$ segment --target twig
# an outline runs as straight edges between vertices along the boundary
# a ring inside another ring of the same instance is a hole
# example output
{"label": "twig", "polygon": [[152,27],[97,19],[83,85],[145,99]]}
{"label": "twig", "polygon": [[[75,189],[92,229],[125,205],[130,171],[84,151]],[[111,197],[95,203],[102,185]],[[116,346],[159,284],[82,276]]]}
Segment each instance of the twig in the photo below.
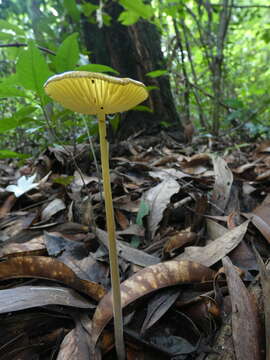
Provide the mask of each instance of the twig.
{"label": "twig", "polygon": [[[0,48],[11,47],[25,47],[29,45],[26,43],[9,43],[7,44],[0,44]],[[49,49],[45,48],[41,46],[37,46],[40,50],[54,56],[56,55],[56,53]]]}

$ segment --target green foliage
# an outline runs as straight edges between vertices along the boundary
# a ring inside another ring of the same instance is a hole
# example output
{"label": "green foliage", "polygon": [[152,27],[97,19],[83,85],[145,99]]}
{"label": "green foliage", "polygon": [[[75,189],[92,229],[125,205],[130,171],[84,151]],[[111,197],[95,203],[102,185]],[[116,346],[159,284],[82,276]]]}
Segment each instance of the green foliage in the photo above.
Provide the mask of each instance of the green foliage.
{"label": "green foliage", "polygon": [[70,71],[74,69],[79,60],[79,47],[77,37],[78,39],[78,33],[74,33],[70,35],[69,35],[62,43],[58,49],[55,57],[53,62],[55,66],[56,72],[59,73],[67,71]]}
{"label": "green foliage", "polygon": [[144,4],[142,0],[119,0],[119,2],[126,10],[120,14],[119,18],[118,20],[124,25],[131,25],[138,21],[140,17],[144,19],[146,19],[150,20],[151,18],[154,14],[154,8],[150,5]]}
{"label": "green foliage", "polygon": [[62,177],[54,178],[53,181],[54,183],[59,184],[66,186],[70,185],[74,180],[74,177],[72,176],[60,176]]}
{"label": "green foliage", "polygon": [[8,159],[12,158],[17,159],[25,159],[29,157],[31,155],[19,153],[9,150],[0,150],[0,159]]}
{"label": "green foliage", "polygon": [[154,70],[156,71],[152,71],[146,74],[148,76],[154,78],[164,75],[167,75],[168,73],[168,71],[166,70]]}
{"label": "green foliage", "polygon": [[97,64],[88,64],[86,65],[82,65],[76,68],[76,70],[88,71],[93,72],[110,72],[115,74],[119,74],[119,72],[109,66],[105,65]]}
{"label": "green foliage", "polygon": [[25,92],[22,90],[12,86],[3,84],[0,83],[0,98],[15,97],[25,97],[27,96]]}
{"label": "green foliage", "polygon": [[46,62],[44,57],[38,49],[33,41],[29,41],[27,49],[21,53],[17,63],[16,70],[18,76],[18,80],[20,84],[26,89],[34,91],[38,96],[42,104],[44,104],[46,100],[47,96],[45,94],[43,87],[45,82],[52,74]]}
{"label": "green foliage", "polygon": [[31,114],[35,111],[36,111],[36,107],[30,105],[26,105],[21,108],[14,113],[14,115],[9,118],[4,118],[0,119],[0,133],[3,133],[9,130],[15,129],[20,125],[24,123],[24,124],[32,120],[33,119],[28,116]]}
{"label": "green foliage", "polygon": [[142,200],[140,204],[139,210],[137,214],[136,220],[136,224],[143,226],[143,218],[147,215],[149,214],[150,210],[148,203],[143,200]]}
{"label": "green foliage", "polygon": [[77,7],[76,1],[74,0],[64,0],[63,2],[64,6],[67,11],[67,12],[75,22],[78,22],[80,18],[80,13]]}

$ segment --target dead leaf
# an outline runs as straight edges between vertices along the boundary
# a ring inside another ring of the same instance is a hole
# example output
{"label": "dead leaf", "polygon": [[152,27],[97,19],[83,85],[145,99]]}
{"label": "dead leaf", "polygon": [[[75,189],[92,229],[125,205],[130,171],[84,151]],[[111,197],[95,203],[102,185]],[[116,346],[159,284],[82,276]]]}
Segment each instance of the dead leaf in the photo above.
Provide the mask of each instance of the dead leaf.
{"label": "dead leaf", "polygon": [[165,244],[164,243],[163,251],[164,255],[174,256],[173,255],[174,251],[182,248],[188,244],[193,244],[197,238],[197,234],[195,232],[191,232],[189,227],[188,229],[182,230],[168,237]]}
{"label": "dead leaf", "polygon": [[190,175],[179,170],[177,170],[173,168],[163,168],[165,169],[161,169],[150,171],[149,174],[152,178],[163,180],[168,179],[166,178],[171,177],[175,179],[181,179],[185,177],[190,177]]}
{"label": "dead leaf", "polygon": [[153,238],[158,228],[159,223],[162,219],[164,210],[166,209],[170,202],[171,197],[175,194],[179,192],[180,186],[177,181],[172,178],[167,178],[161,182],[161,183],[150,189],[144,193],[144,199],[149,205],[150,213],[147,220],[149,230]]}
{"label": "dead leaf", "polygon": [[207,266],[211,266],[220,260],[234,249],[242,240],[246,233],[249,222],[248,220],[242,224],[226,233],[219,238],[211,242],[205,246],[198,246],[186,247],[184,253],[176,257],[177,260],[187,260],[194,261],[203,265]]}
{"label": "dead leaf", "polygon": [[[153,265],[139,271],[121,284],[121,299],[123,308],[134,301],[152,292],[165,287],[187,283],[210,281],[213,279],[215,272],[205,266],[189,261],[170,261]],[[93,318],[93,330],[92,337],[95,345],[103,329],[111,319],[113,315],[111,291],[110,293],[106,294],[99,303]]]}
{"label": "dead leaf", "polygon": [[212,196],[211,200],[212,206],[212,214],[219,215],[223,214],[228,203],[230,195],[232,183],[233,183],[233,175],[226,162],[222,158],[218,157],[212,157],[215,175],[215,182]]}
{"label": "dead leaf", "polygon": [[16,257],[10,258],[8,260],[0,262],[0,280],[5,280],[15,278],[38,278],[51,280],[61,282],[93,298],[94,300],[98,301],[105,295],[105,289],[100,285],[96,283],[79,279],[71,269],[63,263],[55,259],[41,256],[20,256]]}
{"label": "dead leaf", "polygon": [[212,219],[206,219],[207,231],[207,235],[210,240],[214,240],[228,232],[228,229],[222,225]]}
{"label": "dead leaf", "polygon": [[152,297],[149,301],[147,308],[147,313],[142,326],[141,330],[141,334],[143,334],[161,318],[170,308],[175,302],[180,294],[180,290],[177,288],[170,288],[168,289],[163,289],[166,290],[161,293],[162,294],[157,294]]}
{"label": "dead leaf", "polygon": [[251,295],[246,288],[234,267],[228,257],[223,258],[223,265],[224,267],[232,305],[232,324],[234,347],[237,360],[258,360],[262,359],[261,331],[259,317],[257,307],[253,297]]}
{"label": "dead leaf", "polygon": [[14,194],[10,194],[7,198],[2,206],[1,205],[0,212],[0,219],[7,215],[15,204],[17,200],[16,196]]}
{"label": "dead leaf", "polygon": [[129,224],[129,222],[127,218],[124,214],[123,212],[118,209],[115,209],[115,217],[122,230],[124,230],[128,228]]}
{"label": "dead leaf", "polygon": [[268,194],[262,203],[257,207],[250,213],[242,214],[245,216],[250,219],[253,224],[261,233],[270,244],[270,194]]}
{"label": "dead leaf", "polygon": [[205,153],[200,153],[202,154],[196,154],[189,158],[183,158],[183,159],[180,164],[184,171],[189,174],[192,175],[200,175],[204,173],[209,169],[210,155]]}
{"label": "dead leaf", "polygon": [[43,209],[41,216],[42,221],[47,221],[54,215],[60,211],[65,209],[66,207],[66,206],[62,199],[57,198],[53,200]]}
{"label": "dead leaf", "polygon": [[[134,264],[145,267],[148,266],[156,264],[160,262],[160,259],[141,250],[136,249],[118,240],[117,245],[118,251],[120,256],[127,261],[128,261]],[[107,233],[103,230],[96,228],[96,234],[98,238],[101,242],[108,250],[108,237]]]}
{"label": "dead leaf", "polygon": [[0,290],[0,314],[5,313],[23,310],[35,307],[39,307],[51,305],[56,305],[67,306],[85,309],[89,309],[95,306],[76,292],[74,290],[62,287],[51,286],[19,286],[14,288]]}
{"label": "dead leaf", "polygon": [[[85,314],[76,314],[76,327],[70,332],[66,335],[60,347],[59,354],[58,352],[57,360],[68,360],[73,359],[88,360],[93,358],[93,347],[91,339],[91,323],[89,317]],[[97,353],[94,360],[100,360],[102,356],[97,356]]]}
{"label": "dead leaf", "polygon": [[265,359],[270,359],[270,301],[269,303],[270,295],[270,276],[269,263],[266,267],[263,261],[255,247],[252,248],[254,248],[259,267],[260,273],[261,286],[262,288],[263,293],[264,311],[265,332],[266,348],[266,354]]}

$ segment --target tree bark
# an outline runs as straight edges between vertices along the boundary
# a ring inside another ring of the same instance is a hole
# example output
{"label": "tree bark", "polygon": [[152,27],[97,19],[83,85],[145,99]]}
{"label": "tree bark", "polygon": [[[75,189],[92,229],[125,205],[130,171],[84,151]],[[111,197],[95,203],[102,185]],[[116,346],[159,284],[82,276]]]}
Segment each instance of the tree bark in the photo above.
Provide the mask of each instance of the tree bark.
{"label": "tree bark", "polygon": [[160,127],[162,121],[177,127],[180,135],[183,129],[179,119],[174,103],[172,95],[168,76],[163,76],[156,78],[152,78],[145,76],[148,72],[159,69],[165,69],[165,63],[161,48],[161,42],[160,35],[156,26],[144,20],[140,20],[133,25],[129,26],[121,25],[117,20],[119,15],[123,9],[120,5],[113,1],[108,1],[104,10],[111,16],[111,25],[98,28],[98,24],[90,23],[85,17],[83,23],[83,28],[86,47],[90,54],[89,58],[91,63],[97,63],[111,66],[119,72],[121,77],[129,77],[143,82],[145,85],[158,87],[158,89],[152,90],[148,99],[145,104],[150,107],[153,113],[145,112],[130,111],[122,116],[120,124],[119,137],[124,138],[137,131],[142,129],[146,129],[150,133],[157,131]]}

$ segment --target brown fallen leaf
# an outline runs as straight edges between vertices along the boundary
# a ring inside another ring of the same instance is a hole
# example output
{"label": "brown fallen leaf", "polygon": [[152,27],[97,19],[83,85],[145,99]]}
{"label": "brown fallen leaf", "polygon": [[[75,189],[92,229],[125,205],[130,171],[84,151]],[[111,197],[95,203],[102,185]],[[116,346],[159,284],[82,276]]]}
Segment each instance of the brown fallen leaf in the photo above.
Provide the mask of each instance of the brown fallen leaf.
{"label": "brown fallen leaf", "polygon": [[266,355],[265,359],[270,359],[270,304],[269,300],[270,296],[270,270],[268,264],[266,267],[262,259],[257,251],[255,247],[253,247],[253,248],[255,252],[259,267],[260,273],[262,292],[263,290],[264,312],[265,329],[266,349]]}
{"label": "brown fallen leaf", "polygon": [[168,177],[159,184],[144,193],[144,199],[148,204],[150,209],[150,213],[147,220],[148,226],[150,232],[152,237],[154,236],[159,224],[163,217],[163,213],[169,204],[171,197],[175,194],[179,192],[180,186],[177,181],[172,178]]}
{"label": "brown fallen leaf", "polygon": [[219,215],[223,214],[226,207],[228,203],[231,191],[231,188],[233,180],[233,175],[226,162],[222,158],[213,156],[212,159],[214,168],[215,176],[215,182],[212,194],[211,202],[212,204],[212,214]]}
{"label": "brown fallen leaf", "polygon": [[44,236],[40,235],[26,242],[22,243],[15,243],[17,242],[4,244],[3,248],[1,249],[0,250],[0,257],[5,256],[11,256],[11,255],[15,256],[36,255],[46,255],[46,248],[44,242]]}
{"label": "brown fallen leaf", "polygon": [[14,194],[10,194],[7,198],[4,203],[1,207],[0,210],[0,219],[7,215],[15,204],[17,200],[17,199]]}
{"label": "brown fallen leaf", "polygon": [[75,291],[71,289],[62,287],[50,286],[19,286],[14,288],[0,290],[0,314],[5,313],[28,309],[30,308],[51,305],[55,305],[68,306],[85,309],[89,309],[95,306],[89,301],[84,298]]}
{"label": "brown fallen leaf", "polygon": [[100,285],[96,283],[78,278],[74,272],[65,264],[55,259],[41,256],[19,256],[10,258],[8,260],[0,262],[0,280],[5,280],[15,278],[39,278],[51,280],[63,283],[93,298],[94,300],[98,301],[105,295],[105,289]]}
{"label": "brown fallen leaf", "polygon": [[179,231],[176,233],[168,237],[164,245],[163,250],[164,256],[173,256],[174,251],[180,249],[188,244],[189,245],[190,245],[195,242],[197,238],[197,234],[196,233],[191,231],[189,227],[187,229]]}
{"label": "brown fallen leaf", "polygon": [[[119,256],[122,258],[134,264],[145,267],[152,265],[157,264],[161,261],[159,258],[149,254],[144,251],[134,248],[124,243],[125,242],[118,241],[117,248],[118,246]],[[107,248],[108,248],[108,236],[107,232],[101,229],[97,228],[96,229],[96,234],[101,243]]]}
{"label": "brown fallen leaf", "polygon": [[220,260],[234,249],[242,240],[246,233],[249,221],[247,221],[232,230],[230,230],[220,237],[205,246],[194,246],[186,247],[184,253],[176,257],[176,259],[181,260],[188,260],[197,262],[206,266],[210,266],[214,264]]}
{"label": "brown fallen leaf", "polygon": [[269,215],[270,211],[270,194],[268,194],[262,203],[251,212],[250,213],[242,214],[249,219],[250,219],[253,224],[261,233],[270,244],[270,219]]}
{"label": "brown fallen leaf", "polygon": [[[91,323],[89,317],[85,314],[76,314],[76,327],[66,335],[60,347],[59,354],[58,352],[57,360],[68,360],[73,359],[88,360],[93,358],[93,347],[91,337]],[[101,359],[101,355],[100,357],[97,351],[95,355],[95,360]]]}
{"label": "brown fallen leaf", "polygon": [[229,258],[225,257],[222,261],[225,272],[230,295],[232,306],[232,324],[234,348],[237,360],[257,360],[262,359],[261,329],[257,307],[253,297],[251,295],[240,278],[238,273]]}
{"label": "brown fallen leaf", "polygon": [[[121,300],[123,308],[134,301],[152,292],[165,287],[187,283],[210,281],[214,278],[215,272],[205,266],[189,261],[170,261],[153,265],[139,271],[121,284]],[[95,345],[102,331],[113,316],[112,299],[110,291],[101,300],[98,305],[93,318],[92,337]]]}

